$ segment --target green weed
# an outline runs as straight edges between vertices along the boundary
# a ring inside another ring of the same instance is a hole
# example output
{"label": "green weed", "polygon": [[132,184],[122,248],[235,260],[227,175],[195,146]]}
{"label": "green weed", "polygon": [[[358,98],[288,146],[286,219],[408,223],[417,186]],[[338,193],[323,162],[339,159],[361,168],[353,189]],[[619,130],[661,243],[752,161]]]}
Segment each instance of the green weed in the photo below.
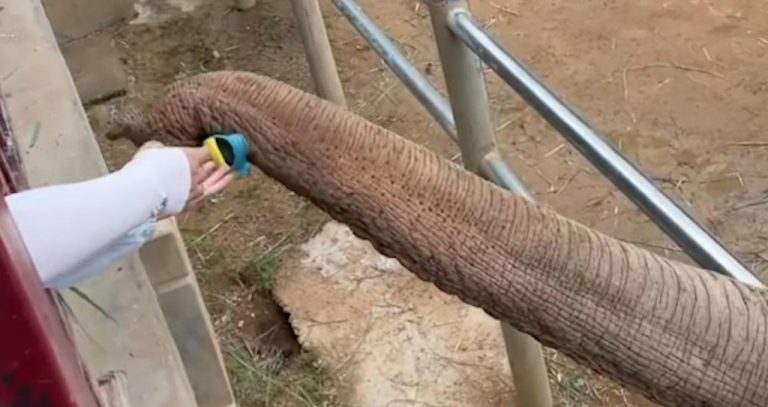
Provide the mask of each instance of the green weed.
{"label": "green weed", "polygon": [[255,353],[245,346],[236,346],[229,349],[227,353],[227,362],[230,380],[238,402],[242,407],[281,406],[299,406],[312,407],[329,406],[333,405],[331,397],[326,391],[329,382],[329,378],[325,370],[319,367],[314,356],[306,352],[292,360],[287,360],[278,353]]}
{"label": "green weed", "polygon": [[240,274],[241,279],[247,284],[256,284],[265,289],[270,290],[273,288],[283,261],[281,253],[274,250],[268,252],[257,254],[247,264]]}
{"label": "green weed", "polygon": [[183,236],[189,255],[196,269],[202,271],[212,268],[212,266],[224,262],[226,258],[226,254],[222,247],[218,244],[213,235],[199,234],[187,232]]}
{"label": "green weed", "polygon": [[563,405],[567,407],[578,406],[586,406],[591,398],[589,386],[587,379],[580,375],[572,373],[557,373],[556,381],[562,399]]}

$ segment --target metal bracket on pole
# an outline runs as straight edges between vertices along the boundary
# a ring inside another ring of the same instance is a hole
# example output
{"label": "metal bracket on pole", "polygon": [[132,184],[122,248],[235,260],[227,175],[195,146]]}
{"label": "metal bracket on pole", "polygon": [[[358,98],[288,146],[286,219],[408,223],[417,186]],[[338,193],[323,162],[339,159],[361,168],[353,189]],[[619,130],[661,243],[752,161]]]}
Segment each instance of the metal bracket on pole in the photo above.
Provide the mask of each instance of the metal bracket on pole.
{"label": "metal bracket on pole", "polygon": [[[465,0],[443,0],[428,2],[437,44],[458,133],[458,141],[466,169],[475,172],[493,172],[493,160],[487,160],[495,155],[496,148],[487,95],[479,58],[451,32],[447,25],[449,15],[455,10],[468,8]],[[502,323],[502,331],[520,405],[535,407],[548,407],[553,405],[542,348],[540,344],[531,337],[514,329],[506,323]]]}

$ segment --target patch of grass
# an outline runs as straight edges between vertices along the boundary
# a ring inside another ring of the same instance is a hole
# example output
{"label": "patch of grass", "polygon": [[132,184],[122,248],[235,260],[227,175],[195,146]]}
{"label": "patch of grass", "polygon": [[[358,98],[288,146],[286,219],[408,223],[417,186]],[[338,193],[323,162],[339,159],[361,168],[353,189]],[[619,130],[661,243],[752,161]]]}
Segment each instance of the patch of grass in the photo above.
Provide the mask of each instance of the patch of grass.
{"label": "patch of grass", "polygon": [[269,291],[273,288],[283,261],[281,252],[275,250],[261,253],[254,256],[247,264],[240,274],[241,280],[247,284],[256,284]]}
{"label": "patch of grass", "polygon": [[297,196],[296,205],[297,213],[300,214],[305,214],[317,208],[307,199],[302,197]]}
{"label": "patch of grass", "polygon": [[332,380],[328,371],[320,365],[315,355],[305,349],[294,361],[294,371],[297,372],[297,378],[294,382],[295,385],[300,387],[299,393],[303,394],[306,398],[316,405],[328,406],[337,405],[333,399],[333,394],[329,391]]}
{"label": "patch of grass", "polygon": [[586,378],[580,375],[573,373],[558,373],[555,378],[558,386],[559,392],[562,397],[563,405],[568,407],[575,406],[587,406],[591,397],[589,386]]}
{"label": "patch of grass", "polygon": [[283,368],[284,360],[278,355],[257,356],[241,347],[240,348],[230,349],[227,354],[227,364],[229,375],[235,396],[241,406],[269,405],[281,390],[283,385],[279,379],[280,373]]}
{"label": "patch of grass", "polygon": [[224,261],[226,257],[225,250],[216,242],[215,238],[212,234],[206,235],[201,233],[183,232],[183,238],[187,249],[196,269],[202,271],[210,268],[214,265],[218,264]]}
{"label": "patch of grass", "polygon": [[234,194],[234,199],[243,202],[247,203],[264,199],[264,193],[258,182],[252,181],[238,188]]}
{"label": "patch of grass", "polygon": [[330,380],[326,371],[321,368],[312,354],[306,352],[291,360],[286,360],[280,353],[268,353],[264,354],[256,353],[248,347],[243,345],[230,348],[227,353],[227,365],[232,386],[239,405],[244,407],[277,406],[288,406],[323,407],[335,405],[331,395],[327,391]]}

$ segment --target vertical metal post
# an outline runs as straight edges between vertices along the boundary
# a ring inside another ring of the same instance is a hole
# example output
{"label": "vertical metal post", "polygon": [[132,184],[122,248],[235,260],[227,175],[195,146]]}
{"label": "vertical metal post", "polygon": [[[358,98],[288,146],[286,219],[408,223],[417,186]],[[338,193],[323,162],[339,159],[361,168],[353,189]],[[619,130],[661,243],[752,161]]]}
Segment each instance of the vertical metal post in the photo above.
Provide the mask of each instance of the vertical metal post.
{"label": "vertical metal post", "polygon": [[[458,133],[458,141],[466,169],[475,172],[483,171],[486,157],[495,155],[494,132],[492,128],[487,94],[482,74],[480,62],[474,53],[450,31],[447,25],[448,18],[455,10],[467,10],[466,0],[428,0],[432,23]],[[549,407],[553,404],[541,345],[529,336],[516,330],[507,324],[502,322],[502,331],[520,405],[528,407]]]}
{"label": "vertical metal post", "polygon": [[434,0],[428,2],[430,9],[433,27],[450,100],[452,106],[458,134],[458,142],[465,166],[469,171],[479,172],[483,158],[490,152],[495,150],[495,142],[487,100],[487,95],[480,69],[480,60],[449,31],[446,23],[450,10],[459,7],[466,8],[466,1],[446,0]]}
{"label": "vertical metal post", "polygon": [[343,107],[347,106],[341,83],[320,8],[318,0],[292,0],[294,12],[315,86],[318,95],[334,103]]}

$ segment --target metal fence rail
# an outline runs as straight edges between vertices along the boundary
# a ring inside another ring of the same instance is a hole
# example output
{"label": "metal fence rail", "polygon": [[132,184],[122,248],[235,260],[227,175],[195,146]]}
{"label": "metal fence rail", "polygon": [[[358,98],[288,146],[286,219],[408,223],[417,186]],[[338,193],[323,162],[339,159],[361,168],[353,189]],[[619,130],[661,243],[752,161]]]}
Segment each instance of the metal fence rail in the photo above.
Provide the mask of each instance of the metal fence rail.
{"label": "metal fence rail", "polygon": [[665,194],[644,174],[565,104],[518,61],[483,30],[466,9],[454,11],[447,19],[447,25],[505,81],[604,175],[642,210],[701,267],[727,275],[746,283],[759,286],[761,282],[688,213]]}
{"label": "metal fence rail", "polygon": [[[446,101],[430,81],[421,75],[383,31],[371,20],[354,0],[330,0],[413,94],[451,138],[456,140],[461,150],[465,167],[482,175],[489,180],[531,201],[533,197],[515,174],[501,158],[496,148],[480,60],[486,63],[622,192],[642,210],[700,266],[756,286],[764,285],[689,214],[665,194],[644,174],[553,93],[497,42],[471,17],[466,0],[424,0],[429,9],[450,100]],[[520,404],[526,406],[551,406],[552,402],[541,346],[530,337],[502,323],[502,330]],[[317,0],[292,0],[315,83],[321,96],[343,101],[343,95]]]}
{"label": "metal fence rail", "polygon": [[406,86],[452,139],[457,140],[456,127],[452,110],[450,105],[428,79],[424,78],[420,73],[400,51],[384,32],[367,16],[357,3],[347,0],[330,0],[342,14],[371,46],[384,62]]}

